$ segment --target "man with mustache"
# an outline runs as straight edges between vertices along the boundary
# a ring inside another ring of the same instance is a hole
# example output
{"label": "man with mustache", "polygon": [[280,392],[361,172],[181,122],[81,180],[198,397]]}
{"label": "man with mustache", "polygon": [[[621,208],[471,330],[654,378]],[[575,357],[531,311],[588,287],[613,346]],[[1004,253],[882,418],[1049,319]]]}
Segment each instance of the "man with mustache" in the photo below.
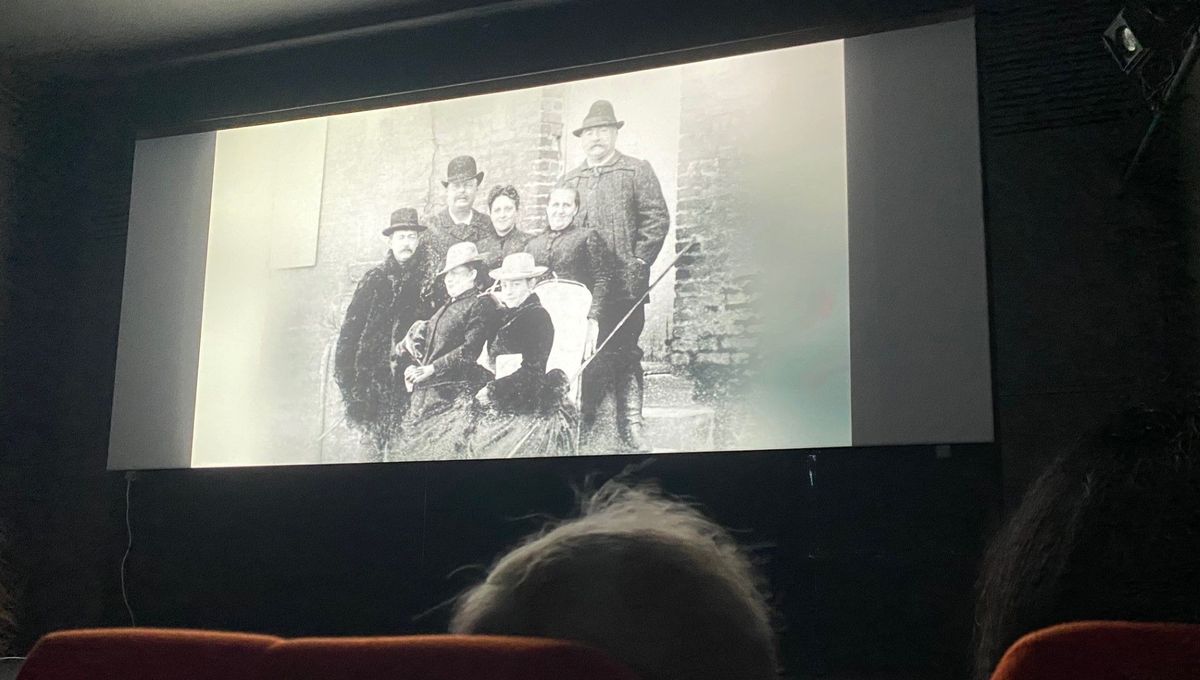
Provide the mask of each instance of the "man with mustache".
{"label": "man with mustache", "polygon": [[478,171],[476,161],[472,156],[464,155],[453,158],[448,164],[446,177],[442,182],[445,189],[446,207],[430,218],[429,231],[424,240],[428,243],[432,262],[442,262],[450,246],[462,242],[478,243],[495,232],[490,216],[475,210],[474,205],[484,172]]}
{"label": "man with mustache", "polygon": [[392,213],[390,225],[381,232],[389,243],[389,251],[383,263],[366,272],[354,292],[339,333],[334,360],[334,376],[343,398],[348,423],[363,433],[364,441],[381,454],[398,435],[409,397],[403,383],[404,371],[412,361],[394,357],[392,349],[416,321],[429,318],[435,307],[435,295],[429,274],[431,270],[428,251],[419,241],[427,226],[420,223],[415,209],[401,208]]}
{"label": "man with mustache", "polygon": [[[609,299],[599,318],[599,338],[612,337],[605,349],[611,368],[619,434],[629,449],[648,450],[643,435],[642,403],[643,393],[642,351],[638,344],[645,321],[644,300],[639,300],[649,287],[650,267],[659,254],[670,225],[670,218],[659,180],[649,162],[621,154],[616,147],[618,132],[625,123],[616,118],[612,104],[604,99],[594,102],[579,128],[572,133],[581,140],[586,159],[582,164],[565,175],[562,184],[576,188],[581,199],[581,208],[574,220],[585,228],[599,232],[616,259]],[[623,324],[616,326],[631,307],[633,312]]]}

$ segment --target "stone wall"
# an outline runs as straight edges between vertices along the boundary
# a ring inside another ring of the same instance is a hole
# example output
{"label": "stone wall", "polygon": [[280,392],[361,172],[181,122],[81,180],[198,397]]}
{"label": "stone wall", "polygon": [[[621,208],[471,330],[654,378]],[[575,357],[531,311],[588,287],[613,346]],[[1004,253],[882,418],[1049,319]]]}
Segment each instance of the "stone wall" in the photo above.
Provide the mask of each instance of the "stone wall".
{"label": "stone wall", "polygon": [[676,272],[674,324],[669,346],[671,365],[704,381],[707,375],[733,375],[750,363],[754,344],[751,331],[755,323],[755,309],[751,298],[749,270],[737,265],[745,260],[739,249],[742,241],[730,226],[744,224],[746,215],[737,194],[729,189],[740,185],[739,149],[744,148],[744,133],[749,112],[745,102],[752,101],[749,81],[728,62],[702,69],[685,69],[682,77],[676,230],[677,253],[692,242],[692,250],[681,258]]}
{"label": "stone wall", "polygon": [[783,446],[843,446],[849,444],[849,376],[845,109],[842,44],[832,41],[689,65],[681,71],[677,178],[676,252],[682,254],[674,283],[673,324],[668,346],[674,373],[693,379],[695,400],[712,403],[718,416],[716,448],[775,448]]}

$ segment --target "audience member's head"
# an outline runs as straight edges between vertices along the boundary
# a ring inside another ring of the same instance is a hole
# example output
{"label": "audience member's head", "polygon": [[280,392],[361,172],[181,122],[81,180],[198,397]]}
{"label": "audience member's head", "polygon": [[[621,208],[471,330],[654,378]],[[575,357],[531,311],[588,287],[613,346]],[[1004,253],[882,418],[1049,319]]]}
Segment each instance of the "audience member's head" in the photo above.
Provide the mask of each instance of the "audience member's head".
{"label": "audience member's head", "polygon": [[1188,405],[1159,410],[1142,409],[1126,412],[1051,463],[1035,483],[990,548],[982,572],[976,614],[976,673],[986,679],[1008,647],[1026,633],[1057,623],[1084,620],[1112,620],[1200,622],[1200,410]]}
{"label": "audience member's head", "polygon": [[573,640],[607,651],[647,680],[766,680],[777,675],[776,644],[762,582],[753,565],[728,532],[685,503],[666,498],[652,487],[608,483],[583,500],[580,517],[552,524],[497,561],[484,582],[459,597],[450,629],[458,633],[519,635]]}

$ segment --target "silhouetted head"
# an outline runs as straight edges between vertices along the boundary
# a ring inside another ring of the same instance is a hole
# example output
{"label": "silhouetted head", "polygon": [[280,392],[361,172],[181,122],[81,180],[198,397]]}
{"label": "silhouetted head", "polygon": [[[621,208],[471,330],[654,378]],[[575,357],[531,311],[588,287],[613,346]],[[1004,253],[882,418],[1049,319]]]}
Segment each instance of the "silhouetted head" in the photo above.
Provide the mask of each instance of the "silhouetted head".
{"label": "silhouetted head", "polygon": [[1033,485],[989,549],[980,578],[976,615],[976,675],[986,679],[1008,647],[1026,633],[1057,623],[1084,620],[1110,620],[1200,622],[1200,410],[1192,402],[1163,409],[1133,409],[1122,414],[1053,461]]}
{"label": "silhouetted head", "polygon": [[599,648],[625,663],[645,680],[768,680],[777,674],[776,644],[760,576],[728,532],[685,503],[666,498],[654,488],[610,482],[582,500],[580,517],[550,525],[498,560],[484,582],[460,596],[451,625],[452,632],[544,637],[577,641]]}

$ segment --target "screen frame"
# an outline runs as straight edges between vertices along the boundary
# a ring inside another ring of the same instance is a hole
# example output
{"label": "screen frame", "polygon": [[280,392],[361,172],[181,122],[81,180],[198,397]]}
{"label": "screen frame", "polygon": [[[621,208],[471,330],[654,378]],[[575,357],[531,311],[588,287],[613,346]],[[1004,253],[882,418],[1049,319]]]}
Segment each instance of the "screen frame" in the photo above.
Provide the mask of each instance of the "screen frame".
{"label": "screen frame", "polygon": [[[826,41],[847,39],[974,18],[977,12],[970,5],[957,8],[871,22],[806,28],[639,55],[481,79],[259,111],[197,118],[170,123],[144,124],[134,127],[134,140],[141,141],[165,137],[206,132],[441,101],[458,98],[551,85],[579,80],[799,46]],[[987,279],[985,290],[990,384],[991,440],[950,442],[949,446],[980,445],[999,447],[1000,437],[997,413],[998,403],[991,279],[986,236],[987,208],[986,182],[982,201],[984,226],[984,263]],[[932,440],[924,443],[850,445],[818,448],[756,449],[751,451],[794,451],[808,453],[908,446],[925,446],[941,450],[944,444]],[[984,154],[982,102],[979,102],[979,139],[981,162]],[[697,453],[741,453],[741,450],[717,450]],[[289,463],[281,467],[321,465],[325,464]]]}

